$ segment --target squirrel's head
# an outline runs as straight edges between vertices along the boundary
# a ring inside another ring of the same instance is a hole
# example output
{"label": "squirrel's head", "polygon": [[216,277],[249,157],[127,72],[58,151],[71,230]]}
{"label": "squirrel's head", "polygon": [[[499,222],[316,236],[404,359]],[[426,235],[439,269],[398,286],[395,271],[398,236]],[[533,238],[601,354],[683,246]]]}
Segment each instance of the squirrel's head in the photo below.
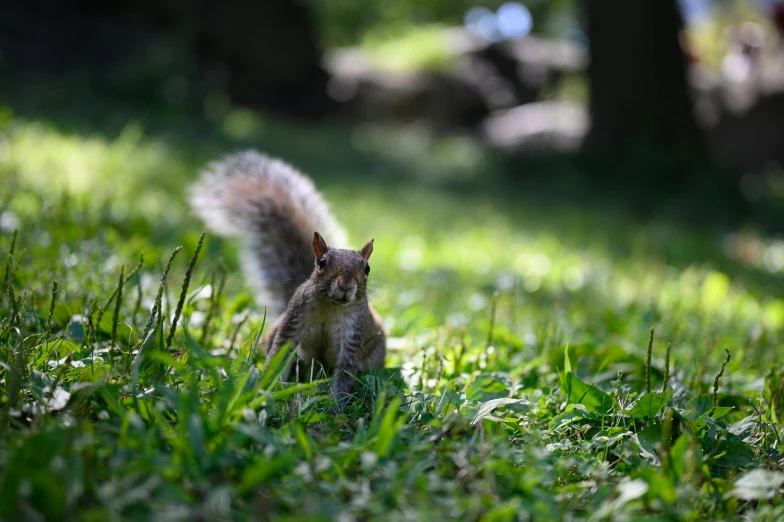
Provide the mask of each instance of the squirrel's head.
{"label": "squirrel's head", "polygon": [[359,251],[329,248],[322,236],[318,232],[314,232],[313,246],[316,262],[316,266],[313,277],[320,290],[320,294],[334,304],[339,305],[347,305],[365,298],[366,285],[370,271],[370,267],[368,261],[373,250],[373,243],[372,239]]}

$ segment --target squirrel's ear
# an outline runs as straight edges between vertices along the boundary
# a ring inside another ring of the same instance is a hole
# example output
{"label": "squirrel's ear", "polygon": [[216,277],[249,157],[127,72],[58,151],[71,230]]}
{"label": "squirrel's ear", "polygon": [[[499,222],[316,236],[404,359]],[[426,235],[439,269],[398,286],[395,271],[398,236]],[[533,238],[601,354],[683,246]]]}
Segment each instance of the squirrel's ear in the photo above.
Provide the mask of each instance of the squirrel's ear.
{"label": "squirrel's ear", "polygon": [[328,245],[323,238],[318,232],[314,232],[314,237],[312,245],[317,259],[319,259],[325,254],[328,249]]}
{"label": "squirrel's ear", "polygon": [[369,259],[370,255],[372,254],[373,248],[374,239],[371,239],[368,243],[364,245],[360,252],[366,260]]}

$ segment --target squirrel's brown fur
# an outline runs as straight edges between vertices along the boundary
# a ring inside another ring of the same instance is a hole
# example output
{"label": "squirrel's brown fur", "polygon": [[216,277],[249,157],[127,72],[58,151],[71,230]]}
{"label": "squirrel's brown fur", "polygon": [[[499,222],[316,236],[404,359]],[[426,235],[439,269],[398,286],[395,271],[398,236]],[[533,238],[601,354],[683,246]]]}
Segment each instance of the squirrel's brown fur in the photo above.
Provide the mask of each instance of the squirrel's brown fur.
{"label": "squirrel's brown fur", "polygon": [[267,335],[267,362],[288,341],[306,365],[316,363],[336,370],[333,392],[342,396],[350,392],[354,371],[383,367],[386,353],[382,321],[368,301],[366,291],[369,268],[368,261],[373,249],[373,239],[359,251],[330,248],[318,231],[324,232],[331,241],[344,242],[343,234],[311,180],[287,164],[254,151],[248,151],[230,155],[210,164],[190,191],[191,206],[213,232],[241,237],[243,270],[253,287],[258,302],[276,314],[284,306],[286,311],[277,319]]}

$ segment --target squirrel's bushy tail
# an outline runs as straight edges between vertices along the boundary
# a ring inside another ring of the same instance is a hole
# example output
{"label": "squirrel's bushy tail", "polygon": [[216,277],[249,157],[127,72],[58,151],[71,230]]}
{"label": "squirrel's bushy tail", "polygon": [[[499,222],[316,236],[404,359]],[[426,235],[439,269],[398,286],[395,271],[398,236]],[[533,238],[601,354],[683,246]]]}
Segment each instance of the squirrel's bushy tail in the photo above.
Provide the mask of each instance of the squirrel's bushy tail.
{"label": "squirrel's bushy tail", "polygon": [[245,151],[232,154],[209,164],[201,174],[200,179],[189,190],[190,206],[212,231],[222,235],[241,237],[242,244],[242,263],[245,274],[256,294],[257,301],[275,313],[282,311],[299,285],[309,277],[314,267],[313,236],[315,231],[320,232],[331,246],[342,247],[346,237],[311,180],[288,164],[255,151]]}

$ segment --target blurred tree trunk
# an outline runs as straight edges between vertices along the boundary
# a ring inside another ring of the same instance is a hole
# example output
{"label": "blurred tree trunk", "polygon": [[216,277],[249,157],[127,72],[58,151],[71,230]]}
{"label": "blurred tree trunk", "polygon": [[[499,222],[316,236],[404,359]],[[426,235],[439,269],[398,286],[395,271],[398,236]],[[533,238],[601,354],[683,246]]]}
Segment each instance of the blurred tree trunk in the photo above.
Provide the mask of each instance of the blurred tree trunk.
{"label": "blurred tree trunk", "polygon": [[[149,71],[162,77],[152,77],[149,82],[162,84],[173,74],[194,74],[188,80],[211,84],[214,77],[220,77],[219,87],[226,90],[234,102],[306,117],[319,117],[329,112],[333,105],[327,93],[328,74],[321,64],[321,51],[315,24],[305,0],[218,1],[198,0],[117,0],[110,2],[91,0],[2,0],[0,6],[0,65],[7,63],[22,71],[59,75],[80,71],[108,83],[115,81],[124,92],[133,91]],[[173,56],[176,63],[197,63],[196,70],[152,70]]]}
{"label": "blurred tree trunk", "polygon": [[631,147],[650,147],[661,153],[674,153],[678,156],[702,157],[705,151],[702,132],[696,121],[687,83],[686,58],[679,42],[683,22],[675,0],[585,0],[585,12],[590,43],[591,59],[589,68],[591,128],[586,143],[586,148],[624,157]]}
{"label": "blurred tree trunk", "polygon": [[262,105],[269,108],[308,117],[318,117],[328,112],[332,104],[327,94],[328,75],[321,63],[321,51],[315,24],[305,3],[300,0],[268,0],[252,2],[241,0],[225,0],[218,2],[206,0],[180,2],[181,15],[192,23],[198,39],[200,52],[204,57],[228,66],[230,73],[228,88],[233,99],[238,102]]}

